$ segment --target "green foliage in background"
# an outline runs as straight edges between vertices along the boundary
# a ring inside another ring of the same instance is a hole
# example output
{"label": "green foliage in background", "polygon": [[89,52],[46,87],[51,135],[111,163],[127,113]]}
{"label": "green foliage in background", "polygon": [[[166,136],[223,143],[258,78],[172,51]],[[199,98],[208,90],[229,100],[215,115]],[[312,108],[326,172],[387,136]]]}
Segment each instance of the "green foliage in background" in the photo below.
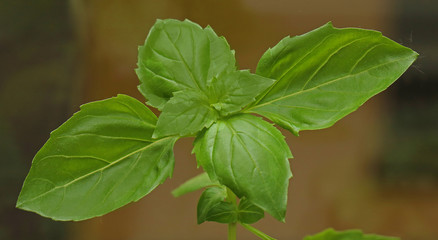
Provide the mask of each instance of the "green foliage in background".
{"label": "green foliage in background", "polygon": [[380,236],[372,234],[364,234],[360,231],[358,230],[336,231],[332,229],[327,229],[327,230],[312,236],[308,236],[303,239],[304,240],[399,240],[399,238],[391,237]]}
{"label": "green foliage in background", "polygon": [[[298,136],[299,131],[327,128],[356,109],[371,97],[385,89],[404,73],[416,58],[417,53],[392,41],[375,31],[351,28],[337,29],[329,23],[304,35],[285,38],[261,57],[255,73],[237,69],[234,54],[224,37],[218,37],[211,27],[203,28],[190,21],[158,20],[151,30],[144,45],[139,48],[137,73],[140,80],[139,90],[147,100],[147,104],[162,111],[158,119],[147,106],[126,95],[83,105],[81,110],[51,134],[50,139],[36,155],[16,206],[56,220],[81,220],[103,215],[145,196],[172,174],[174,165],[173,144],[181,137],[195,136],[194,151],[198,164],[207,172],[187,182],[172,193],[177,196],[205,187],[198,204],[198,223],[213,221],[229,224],[229,239],[235,239],[235,224],[239,223],[262,239],[273,239],[249,225],[263,218],[265,211],[281,222],[285,220],[288,184],[292,175],[289,164],[292,155],[280,131],[270,123],[250,113],[261,115]],[[309,239],[339,240],[350,238],[328,231]],[[388,239],[384,238],[364,238],[353,239]]]}

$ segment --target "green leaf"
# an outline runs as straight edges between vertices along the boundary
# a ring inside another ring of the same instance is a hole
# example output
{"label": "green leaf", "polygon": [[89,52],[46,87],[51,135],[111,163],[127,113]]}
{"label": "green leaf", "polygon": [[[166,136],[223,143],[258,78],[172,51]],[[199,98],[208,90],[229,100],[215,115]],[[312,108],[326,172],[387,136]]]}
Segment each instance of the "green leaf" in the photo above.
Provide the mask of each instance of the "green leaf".
{"label": "green leaf", "polygon": [[213,107],[219,111],[221,115],[225,116],[240,110],[245,106],[254,101],[256,96],[263,92],[267,88],[273,84],[274,80],[250,73],[249,70],[226,72],[211,80],[208,85],[208,96]]}
{"label": "green leaf", "polygon": [[418,54],[413,51],[394,42],[375,31],[351,28],[336,29],[330,23],[303,35],[281,40],[274,48],[270,49],[263,55],[258,64],[256,74],[277,80],[247,111],[265,116],[274,122],[296,134],[301,130],[323,129],[330,126],[343,117],[355,110],[367,100],[385,89],[397,79],[412,63],[416,58]]}
{"label": "green leaf", "polygon": [[258,221],[264,217],[264,213],[263,209],[260,208],[253,204],[245,198],[244,198],[239,202],[238,211],[238,218],[239,222],[248,224],[252,224]]}
{"label": "green leaf", "polygon": [[113,98],[86,104],[66,122],[56,130],[52,132],[50,138],[36,155],[24,184],[17,203],[17,207],[26,210],[33,211],[41,215],[58,220],[82,220],[105,214],[123,206],[130,202],[138,200],[150,192],[172,174],[174,166],[174,159],[172,149],[176,138],[165,138],[157,140],[152,140],[152,136],[157,118],[145,105],[127,95],[119,95]]}
{"label": "green leaf", "polygon": [[238,206],[237,206],[231,202],[225,200],[227,197],[227,192],[225,187],[212,187],[205,190],[202,194],[199,200],[197,209],[198,223],[199,225],[205,221],[213,221],[221,223],[234,223],[238,221],[242,223],[246,223],[251,224],[256,222],[264,217],[264,211],[250,202],[245,198],[241,200]]}
{"label": "green leaf", "polygon": [[179,187],[172,191],[172,195],[175,197],[178,197],[183,195],[200,189],[203,188],[211,186],[219,185],[220,184],[216,181],[211,181],[207,173],[203,173],[198,175],[190,179],[179,186]]}
{"label": "green leaf", "polygon": [[234,52],[230,50],[229,45],[223,37],[218,37],[211,27],[201,28],[199,25],[188,20],[182,21],[168,19],[166,20],[158,20],[152,28],[145,42],[144,46],[139,47],[138,63],[138,67],[136,71],[141,83],[139,87],[140,92],[149,100],[147,104],[161,109],[168,100],[172,97],[172,93],[187,89],[200,90],[204,92],[208,81],[225,71],[236,70]]}
{"label": "green leaf", "polygon": [[289,149],[281,133],[269,123],[257,117],[247,114],[235,115],[227,119],[220,119],[202,134],[197,137],[194,144],[194,149],[198,162],[209,175],[213,179],[217,179],[222,184],[228,187],[240,198],[245,197],[254,204],[266,211],[280,221],[284,221],[287,201],[287,192],[289,179],[292,175],[290,171],[288,159],[292,157]]}
{"label": "green leaf", "polygon": [[248,71],[234,71],[232,72],[225,72],[212,79],[208,85],[207,94],[196,90],[185,90],[174,93],[174,97],[169,100],[164,106],[163,111],[159,118],[153,137],[161,137],[173,135],[184,136],[195,134],[204,128],[208,128],[219,117],[219,113],[224,116],[239,111],[244,106],[255,100],[255,97],[275,81],[253,74]]}
{"label": "green leaf", "polygon": [[237,211],[236,206],[229,202],[224,201],[227,195],[225,187],[212,187],[206,189],[202,194],[199,200],[197,208],[197,221],[199,225],[205,221],[213,221],[223,223],[232,223],[237,221]]}
{"label": "green leaf", "polygon": [[235,205],[229,202],[222,201],[215,205],[209,210],[207,215],[206,217],[206,221],[212,221],[222,223],[233,223],[237,222],[238,218],[238,212]]}
{"label": "green leaf", "polygon": [[399,240],[399,238],[393,237],[380,236],[371,234],[363,234],[360,230],[356,230],[336,231],[332,229],[327,229],[322,232],[312,236],[308,236],[303,239],[304,240]]}
{"label": "green leaf", "polygon": [[205,127],[208,127],[217,119],[218,115],[217,111],[211,107],[207,98],[204,94],[198,91],[187,90],[185,91],[176,92],[173,98],[165,104],[162,112],[158,120],[157,126],[153,135],[153,138],[174,135],[185,136],[197,133]]}

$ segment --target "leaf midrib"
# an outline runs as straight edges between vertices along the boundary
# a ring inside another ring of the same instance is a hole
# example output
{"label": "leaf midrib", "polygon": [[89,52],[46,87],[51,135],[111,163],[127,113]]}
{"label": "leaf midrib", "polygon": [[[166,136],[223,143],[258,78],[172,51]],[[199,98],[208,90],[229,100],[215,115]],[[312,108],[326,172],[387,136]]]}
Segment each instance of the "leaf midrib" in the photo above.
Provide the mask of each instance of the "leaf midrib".
{"label": "leaf midrib", "polygon": [[[227,124],[232,132],[235,137],[236,135],[236,137],[246,153],[247,153],[249,157],[252,161],[255,166],[255,170],[256,168],[258,173],[262,178],[264,183],[263,186],[266,192],[271,192],[269,188],[267,188],[266,179],[263,177],[261,176],[264,176],[261,172],[260,166],[259,165],[255,159],[254,159],[246,145],[245,145],[243,140],[236,129],[235,130],[231,123],[226,122],[225,124]],[[273,194],[266,194],[271,201],[271,203],[275,203],[275,201],[272,195]],[[274,207],[277,214],[278,212],[279,214],[277,207]],[[235,178],[234,174],[233,175]]]}
{"label": "leaf midrib", "polygon": [[[325,37],[317,44],[299,59],[291,66],[279,77],[277,81],[276,81],[266,90],[265,94],[258,99],[253,105],[254,106],[256,106],[259,102],[263,100],[263,99],[280,81],[283,77],[287,74],[297,65],[302,62],[302,60],[312,53],[315,49],[319,47],[324,41],[332,35],[334,34],[332,33]],[[278,53],[273,62],[276,62],[280,55],[287,47],[285,47],[279,51],[281,52],[279,53]],[[292,38],[289,38],[289,40],[292,40]],[[271,63],[271,65],[275,65],[272,63]],[[272,70],[272,66],[271,67]]]}
{"label": "leaf midrib", "polygon": [[278,98],[272,100],[258,105],[253,106],[245,110],[245,112],[251,112],[251,110],[259,108],[263,106],[268,105],[273,103],[296,95],[314,90],[323,86],[325,86],[353,76],[361,74],[369,71],[373,69],[377,68],[390,64],[404,60],[413,57],[411,56],[407,56],[407,57],[396,59],[396,60],[383,63],[367,69],[356,73],[354,74],[348,74],[342,77],[337,78],[308,89],[300,91],[295,92]]}
{"label": "leaf midrib", "polygon": [[[327,63],[331,60],[333,56],[340,52],[342,50],[356,42],[360,41],[364,39],[369,38],[369,36],[368,36],[360,38],[356,39],[355,39],[346,43],[338,48],[329,55],[328,56],[326,60],[320,64],[320,65],[312,74],[306,81],[302,88],[301,87],[301,91],[305,89],[309,82],[311,82],[313,79]],[[290,82],[292,82],[291,80]]]}
{"label": "leaf midrib", "polygon": [[134,151],[124,156],[101,168],[95,170],[82,176],[75,179],[63,185],[57,186],[53,188],[48,191],[41,194],[33,198],[26,201],[21,202],[16,206],[18,207],[22,206],[27,203],[31,202],[48,194],[56,190],[61,188],[65,188],[70,185],[75,183],[76,182],[94,174],[103,171],[108,168],[131,156],[137,153],[145,150],[155,144],[173,137],[174,136],[170,137],[163,138]]}
{"label": "leaf midrib", "polygon": [[[175,44],[171,39],[168,32],[164,29],[163,30],[163,31],[168,39],[171,43],[174,48],[178,54],[178,55],[181,60],[181,61],[187,70],[187,71],[192,79],[194,83],[199,90],[202,90],[198,82],[198,81],[193,74],[190,67],[188,65],[185,59],[182,55],[180,51]],[[193,39],[192,40],[193,42]]]}

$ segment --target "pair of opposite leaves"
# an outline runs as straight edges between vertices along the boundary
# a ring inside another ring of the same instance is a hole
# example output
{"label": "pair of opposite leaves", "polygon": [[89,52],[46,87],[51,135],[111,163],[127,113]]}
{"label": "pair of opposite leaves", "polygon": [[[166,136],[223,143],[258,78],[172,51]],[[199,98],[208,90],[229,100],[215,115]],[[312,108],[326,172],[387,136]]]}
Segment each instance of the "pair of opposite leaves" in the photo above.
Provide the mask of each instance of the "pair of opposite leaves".
{"label": "pair of opposite leaves", "polygon": [[336,29],[330,23],[303,35],[285,38],[274,47],[267,50],[260,60],[255,74],[237,69],[233,52],[223,37],[218,37],[210,27],[204,29],[190,21],[158,20],[150,31],[144,46],[140,47],[137,73],[141,82],[139,90],[148,100],[148,104],[163,111],[158,119],[145,105],[126,95],[83,105],[81,110],[51,134],[50,138],[36,155],[17,202],[17,207],[38,213],[56,220],[82,220],[105,214],[133,201],[139,200],[172,175],[174,165],[173,146],[178,137],[195,136],[194,150],[198,162],[211,178],[230,188],[239,198],[244,198],[281,221],[285,219],[288,183],[291,175],[288,159],[292,156],[282,134],[271,124],[249,113],[259,114],[296,134],[301,130],[319,129],[328,127],[363,104],[366,100],[385,89],[403,73],[417,57],[417,53],[382,36],[379,32],[354,28]]}

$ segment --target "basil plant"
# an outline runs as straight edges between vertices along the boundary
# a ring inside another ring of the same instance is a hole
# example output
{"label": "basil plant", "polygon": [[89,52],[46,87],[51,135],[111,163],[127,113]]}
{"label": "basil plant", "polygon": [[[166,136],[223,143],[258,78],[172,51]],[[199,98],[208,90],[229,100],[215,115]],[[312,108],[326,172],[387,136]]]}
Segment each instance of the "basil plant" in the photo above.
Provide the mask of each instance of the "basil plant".
{"label": "basil plant", "polygon": [[[174,168],[173,146],[182,137],[195,137],[193,152],[199,165],[205,172],[181,185],[173,194],[177,196],[205,187],[197,207],[197,222],[212,221],[229,224],[228,239],[236,239],[236,224],[240,224],[262,239],[274,239],[250,225],[262,219],[266,212],[279,221],[285,221],[289,181],[292,175],[289,163],[292,155],[283,135],[274,125],[288,130],[297,136],[301,130],[315,130],[329,127],[348,114],[354,111],[371,97],[384,90],[403,74],[416,58],[417,53],[385,37],[376,31],[353,28],[334,28],[330,22],[304,35],[285,38],[264,53],[258,63],[255,73],[237,68],[234,53],[224,37],[219,37],[210,26],[203,28],[189,20],[181,21],[170,19],[157,21],[150,31],[144,45],[139,47],[137,75],[140,81],[138,88],[146,100],[146,105],[130,96],[120,94],[115,97],[82,105],[79,111],[53,132],[48,140],[36,155],[17,201],[17,207],[55,220],[78,221],[103,215],[142,198],[171,176]],[[363,239],[394,239],[364,234],[357,231],[339,232],[328,230],[317,235],[304,238],[308,240]],[[158,118],[148,107],[157,108],[161,113]]]}

